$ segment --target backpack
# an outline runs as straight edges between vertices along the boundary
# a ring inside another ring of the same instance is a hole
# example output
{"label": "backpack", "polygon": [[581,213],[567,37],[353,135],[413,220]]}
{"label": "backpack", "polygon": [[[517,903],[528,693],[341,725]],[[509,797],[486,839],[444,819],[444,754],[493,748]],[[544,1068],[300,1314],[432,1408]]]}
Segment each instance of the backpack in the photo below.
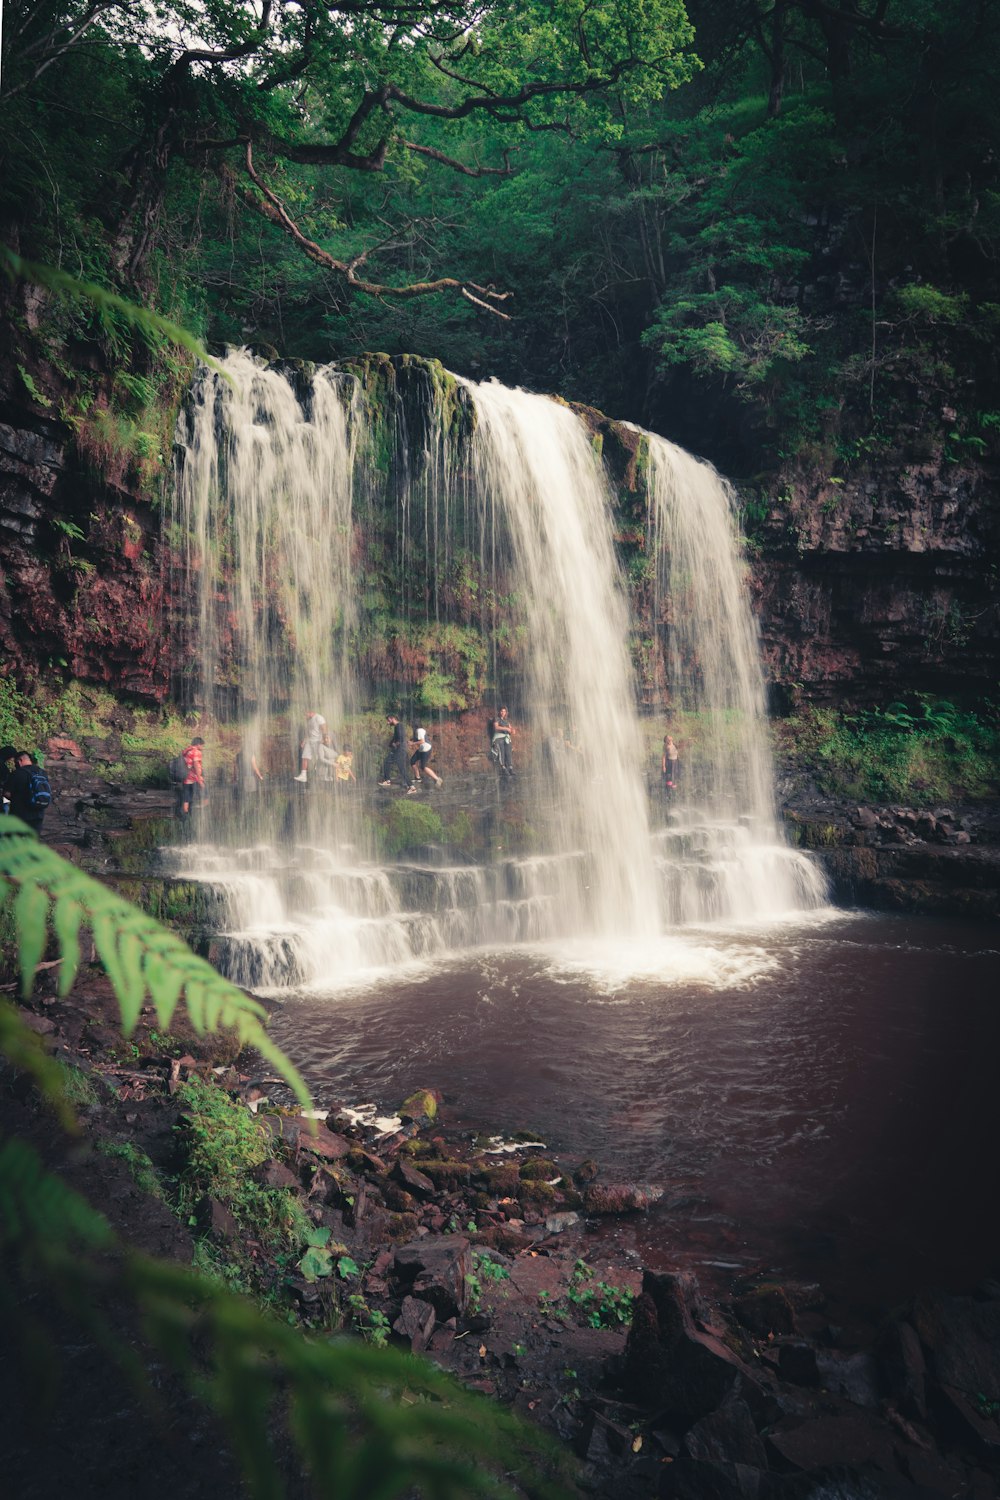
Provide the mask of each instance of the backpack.
{"label": "backpack", "polygon": [[31,767],[26,785],[28,805],[35,811],[43,811],[52,803],[52,795],[49,781],[43,770],[38,767]]}
{"label": "backpack", "polygon": [[169,782],[174,785],[181,785],[185,783],[188,773],[188,766],[184,754],[180,752],[169,761],[167,770]]}

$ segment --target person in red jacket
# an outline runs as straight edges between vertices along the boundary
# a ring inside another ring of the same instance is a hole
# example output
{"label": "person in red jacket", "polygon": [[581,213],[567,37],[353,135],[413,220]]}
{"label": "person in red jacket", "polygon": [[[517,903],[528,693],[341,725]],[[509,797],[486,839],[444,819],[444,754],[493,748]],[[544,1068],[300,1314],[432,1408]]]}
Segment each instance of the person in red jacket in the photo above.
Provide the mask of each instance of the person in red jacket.
{"label": "person in red jacket", "polygon": [[183,759],[188,769],[182,788],[181,817],[189,817],[195,808],[206,802],[202,748],[205,741],[200,737],[195,737],[183,752]]}

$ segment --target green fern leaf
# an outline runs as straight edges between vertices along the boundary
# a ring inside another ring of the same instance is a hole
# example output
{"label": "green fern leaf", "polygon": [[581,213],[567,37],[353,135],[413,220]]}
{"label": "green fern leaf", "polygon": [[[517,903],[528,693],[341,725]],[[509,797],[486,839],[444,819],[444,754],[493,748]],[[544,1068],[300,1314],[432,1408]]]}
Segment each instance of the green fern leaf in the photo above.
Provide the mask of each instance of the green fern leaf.
{"label": "green fern leaf", "polygon": [[14,917],[18,940],[18,955],[22,981],[22,994],[26,999],[32,991],[35,972],[44,952],[47,934],[47,920],[50,902],[48,894],[36,884],[29,883],[22,886],[14,900]]}
{"label": "green fern leaf", "polygon": [[120,937],[118,952],[125,989],[118,996],[121,1010],[123,1027],[126,1035],[130,1035],[135,1028],[146,992],[146,980],[143,968],[143,949],[141,939],[137,933],[127,931]]}
{"label": "green fern leaf", "polygon": [[69,993],[79,968],[80,954],[79,931],[83,916],[83,908],[76,900],[62,896],[56,901],[53,911],[52,920],[62,960],[59,979],[58,993],[62,999]]}

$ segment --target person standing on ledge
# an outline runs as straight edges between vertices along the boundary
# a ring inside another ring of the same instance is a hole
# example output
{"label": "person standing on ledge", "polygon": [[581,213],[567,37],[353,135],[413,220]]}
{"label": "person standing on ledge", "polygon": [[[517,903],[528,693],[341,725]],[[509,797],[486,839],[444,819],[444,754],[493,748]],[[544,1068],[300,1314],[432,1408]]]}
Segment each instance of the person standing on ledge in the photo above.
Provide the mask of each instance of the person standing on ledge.
{"label": "person standing on ledge", "polygon": [[3,790],[4,796],[9,799],[9,813],[29,826],[40,836],[45,813],[52,800],[51,787],[43,769],[34,763],[31,755],[25,751],[17,751],[15,755],[15,768],[6,781]]}
{"label": "person standing on ledge", "polygon": [[195,737],[184,751],[182,756],[188,770],[181,788],[180,814],[183,819],[189,818],[195,810],[206,802],[202,747],[204,743],[203,737]]}
{"label": "person standing on ledge", "polygon": [[391,784],[391,775],[393,767],[397,769],[408,793],[416,793],[416,786],[411,783],[407,760],[405,735],[400,721],[397,716],[390,714],[386,716],[386,723],[392,727],[392,733],[383,764],[379,785],[388,788]]}
{"label": "person standing on ledge", "polygon": [[238,801],[253,795],[264,780],[253,746],[245,739],[240,745],[233,767],[234,790]]}
{"label": "person standing on ledge", "polygon": [[515,730],[509,719],[507,706],[502,706],[491,725],[491,755],[500,771],[508,775],[514,774],[512,763],[512,740]]}
{"label": "person standing on ledge", "polygon": [[671,735],[667,734],[664,738],[661,765],[664,789],[673,790],[676,786],[678,776],[679,754],[677,747]]}

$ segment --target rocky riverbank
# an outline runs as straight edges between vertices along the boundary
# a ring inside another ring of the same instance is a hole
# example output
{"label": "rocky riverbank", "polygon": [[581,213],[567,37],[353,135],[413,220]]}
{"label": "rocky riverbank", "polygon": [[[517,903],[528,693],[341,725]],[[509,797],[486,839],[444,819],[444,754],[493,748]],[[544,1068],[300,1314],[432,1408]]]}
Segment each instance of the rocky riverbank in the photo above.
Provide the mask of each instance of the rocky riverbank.
{"label": "rocky riverbank", "polygon": [[[66,1001],[56,998],[52,970],[43,970],[25,1018],[70,1070],[83,1138],[64,1138],[27,1080],[5,1073],[0,1098],[2,1132],[31,1139],[51,1168],[103,1210],[127,1241],[226,1280],[316,1336],[344,1327],[375,1343],[393,1341],[425,1355],[466,1383],[555,1432],[576,1458],[567,1494],[687,1500],[804,1500],[808,1497],[991,1500],[1000,1484],[1000,1281],[955,1293],[928,1291],[876,1321],[832,1316],[821,1287],[743,1278],[710,1304],[686,1274],[647,1272],[602,1231],[612,1219],[640,1214],[658,1197],[657,1185],[609,1180],[596,1163],[560,1160],[538,1141],[473,1136],[456,1128],[433,1088],[421,1090],[379,1122],[333,1102],[318,1120],[302,1117],[256,1057],[236,1051],[230,1039],[161,1034],[148,1008],[128,1042],[117,1033],[115,1002],[104,976],[88,971]],[[148,1475],[156,1434],[131,1397],[122,1399],[101,1349],[66,1314],[39,1310],[53,1347],[89,1395],[40,1406],[10,1360],[3,1381],[5,1471],[18,1495],[52,1495],[71,1481],[76,1495],[150,1495],[161,1486]],[[241,1489],[216,1434],[205,1453],[172,1445],[167,1461],[174,1494],[236,1496]],[[226,1188],[205,1178],[204,1142],[221,1110],[231,1167],[236,1139],[248,1154]],[[204,1422],[164,1383],[172,1432],[191,1426],[205,1442]]]}

